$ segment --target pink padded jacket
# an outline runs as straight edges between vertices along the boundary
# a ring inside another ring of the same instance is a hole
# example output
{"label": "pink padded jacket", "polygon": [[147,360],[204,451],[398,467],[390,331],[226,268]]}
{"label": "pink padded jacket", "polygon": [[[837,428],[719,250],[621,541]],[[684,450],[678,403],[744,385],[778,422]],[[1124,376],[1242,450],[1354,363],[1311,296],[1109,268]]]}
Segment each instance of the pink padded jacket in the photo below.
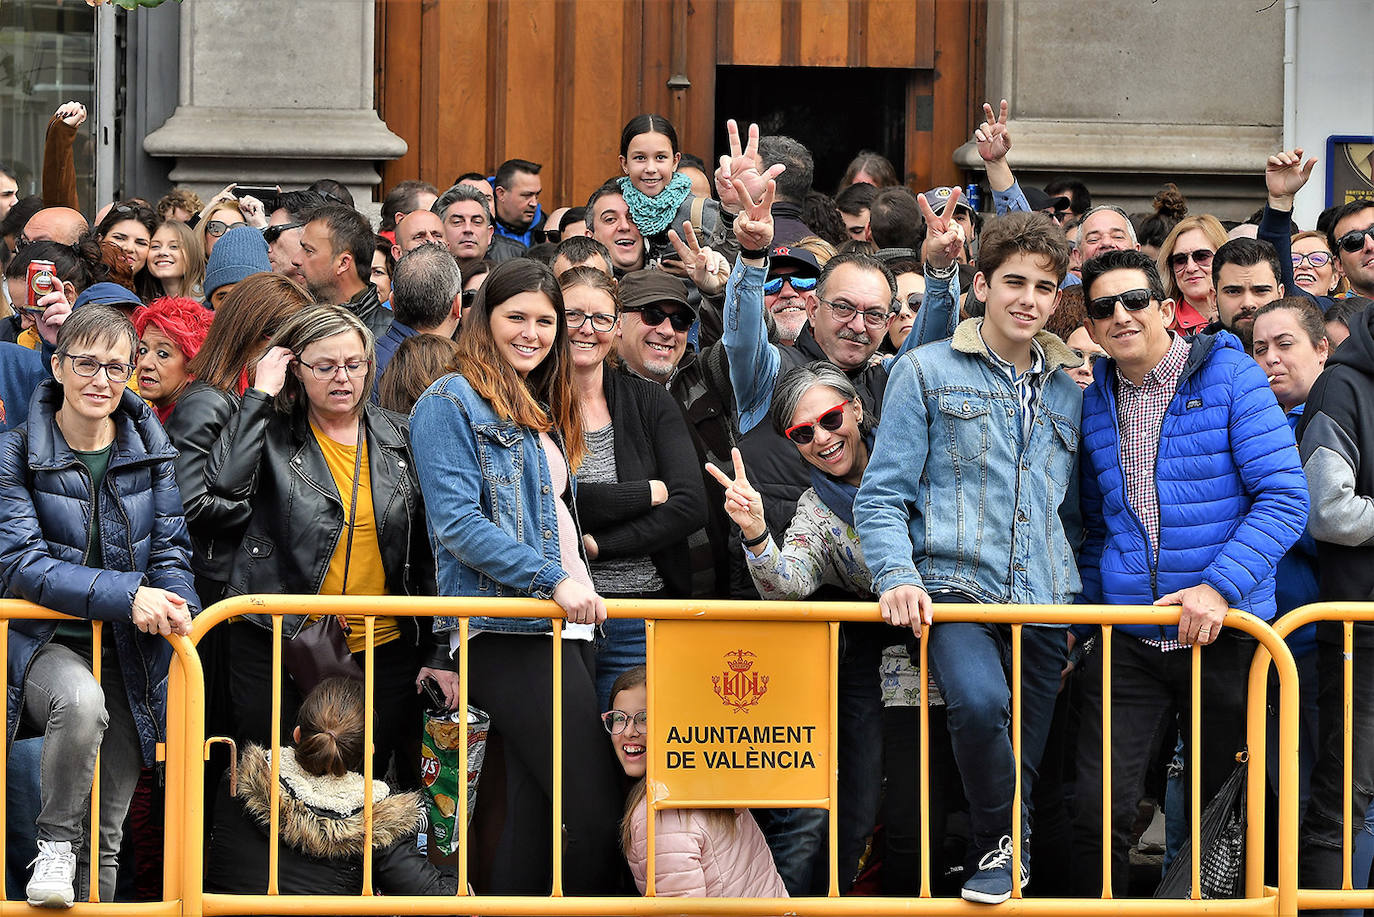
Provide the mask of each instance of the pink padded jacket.
{"label": "pink padded jacket", "polygon": [[[777,898],[788,897],[762,833],[748,809],[737,809],[733,835],[721,831],[704,818],[701,810],[662,810],[658,815],[658,829],[655,840],[656,854],[655,894],[662,897],[748,897]],[[647,865],[646,809],[642,804],[636,808],[631,827],[631,848],[627,857],[638,888],[642,893],[646,887]]]}

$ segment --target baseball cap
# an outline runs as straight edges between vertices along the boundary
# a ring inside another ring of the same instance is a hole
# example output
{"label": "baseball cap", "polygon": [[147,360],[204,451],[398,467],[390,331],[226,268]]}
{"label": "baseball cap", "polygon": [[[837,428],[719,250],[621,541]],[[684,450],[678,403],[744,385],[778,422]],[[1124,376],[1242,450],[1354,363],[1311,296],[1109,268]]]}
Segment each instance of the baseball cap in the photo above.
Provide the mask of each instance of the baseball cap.
{"label": "baseball cap", "polygon": [[[940,214],[955,189],[949,186],[942,186],[924,192],[922,195],[935,213]],[[970,213],[974,213],[973,209],[961,194],[957,204],[958,208],[966,209]]]}
{"label": "baseball cap", "polygon": [[684,282],[660,270],[652,269],[643,269],[626,274],[620,281],[618,287],[623,310],[638,309],[663,303],[674,303],[680,305],[696,316],[698,310],[689,300]]}
{"label": "baseball cap", "polygon": [[772,274],[774,269],[784,266],[793,266],[799,268],[804,276],[820,276],[822,269],[818,260],[813,253],[803,248],[785,245],[773,246],[770,252],[769,274]]}
{"label": "baseball cap", "polygon": [[1042,190],[1033,186],[1024,186],[1022,190],[1031,211],[1040,211],[1053,210],[1057,212],[1069,210],[1071,202],[1067,196],[1060,195],[1052,197]]}

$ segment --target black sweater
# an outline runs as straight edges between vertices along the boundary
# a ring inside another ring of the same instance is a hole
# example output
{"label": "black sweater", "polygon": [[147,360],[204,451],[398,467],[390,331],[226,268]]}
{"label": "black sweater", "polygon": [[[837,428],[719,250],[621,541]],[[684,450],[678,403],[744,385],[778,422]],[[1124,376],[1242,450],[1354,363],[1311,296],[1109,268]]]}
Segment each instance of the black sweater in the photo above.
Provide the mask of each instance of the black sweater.
{"label": "black sweater", "polygon": [[[691,565],[686,539],[706,523],[705,494],[695,448],[681,408],[665,389],[619,369],[606,368],[603,372],[603,390],[612,419],[618,484],[578,483],[576,503],[583,530],[595,538],[600,559],[647,553],[651,557],[670,595],[683,598],[691,594]],[[666,503],[652,507],[649,480],[662,480],[669,491]]]}

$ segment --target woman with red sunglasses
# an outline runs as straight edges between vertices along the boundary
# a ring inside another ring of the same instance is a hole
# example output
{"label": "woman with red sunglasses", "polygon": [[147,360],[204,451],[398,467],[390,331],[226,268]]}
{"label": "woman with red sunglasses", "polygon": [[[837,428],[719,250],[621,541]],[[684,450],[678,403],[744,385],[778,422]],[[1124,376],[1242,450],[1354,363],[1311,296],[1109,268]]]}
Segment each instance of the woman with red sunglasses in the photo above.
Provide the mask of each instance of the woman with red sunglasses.
{"label": "woman with red sunglasses", "polygon": [[726,490],[725,509],[741,530],[748,569],[762,597],[769,599],[804,599],[827,583],[861,595],[871,595],[871,576],[863,563],[851,507],[869,457],[873,437],[855,387],[840,369],[823,360],[790,369],[779,381],[770,413],[775,429],[794,443],[810,470],[812,487],[803,493],[781,547],[774,542],[765,523],[762,497],[751,485],[738,450],[733,450],[736,478],[732,479],[711,463],[706,468]]}

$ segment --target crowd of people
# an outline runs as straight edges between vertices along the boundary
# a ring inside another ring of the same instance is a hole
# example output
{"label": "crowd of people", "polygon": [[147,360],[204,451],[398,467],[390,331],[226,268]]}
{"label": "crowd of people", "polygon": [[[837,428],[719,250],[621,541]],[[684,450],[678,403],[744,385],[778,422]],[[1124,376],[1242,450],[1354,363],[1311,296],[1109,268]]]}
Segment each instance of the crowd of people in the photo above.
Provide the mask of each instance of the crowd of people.
{"label": "crowd of people", "polygon": [[[1130,855],[1158,845],[1167,864],[1187,838],[1185,812],[1219,793],[1246,744],[1247,674],[1257,643],[1224,620],[1229,608],[1269,621],[1314,600],[1368,600],[1374,592],[1374,312],[1374,200],[1335,205],[1305,232],[1291,214],[1315,162],[1292,149],[1255,166],[1266,203],[1242,224],[1195,212],[1170,184],[1145,214],[1099,203],[1071,176],[1037,189],[1015,179],[1005,101],[974,132],[993,211],[979,213],[956,187],[912,192],[880,154],[860,152],[833,198],[815,189],[811,153],[796,139],[728,126],[729,149],[714,170],[684,151],[665,117],[643,113],[624,126],[617,175],[580,200],[546,211],[538,162],[515,158],[440,188],[408,180],[387,191],[376,228],[336,181],[291,191],[230,186],[206,203],[185,189],[80,213],[66,160],[85,109],[64,104],[50,122],[41,196],[0,196],[6,295],[0,333],[0,589],[76,619],[9,622],[9,783],[30,801],[9,807],[10,877],[31,904],[60,908],[90,893],[88,857],[98,854],[99,900],[157,897],[159,766],[172,635],[221,598],[254,593],[548,598],[562,611],[561,722],[554,722],[550,619],[475,617],[286,616],[280,721],[272,722],[272,618],[254,614],[210,630],[201,642],[211,730],[239,742],[236,780],[211,768],[207,889],[251,894],[265,890],[273,739],[280,741],[284,893],[356,893],[362,886],[364,721],[373,716],[373,877],[388,894],[452,894],[455,878],[422,855],[421,718],[457,709],[462,683],[493,734],[467,855],[477,893],[547,895],[551,880],[550,798],[562,780],[564,888],[571,894],[643,893],[647,875],[645,625],[607,614],[606,598],[876,600],[882,621],[841,625],[837,850],[823,809],[689,810],[659,813],[655,894],[776,897],[824,893],[832,855],[845,894],[915,894],[924,819],[936,892],[994,905],[1013,894],[1086,895],[1142,889]],[[1369,880],[1374,772],[1374,629],[1355,625],[1353,773],[1343,771],[1342,630],[1324,624],[1292,635],[1303,691],[1301,881],[1339,887],[1349,818],[1358,885]],[[1064,604],[1177,606],[1178,625],[1113,627],[1110,743],[1103,742],[1100,629],[1031,624],[1020,630],[1021,682],[1013,685],[1011,626],[942,620],[941,603]],[[930,698],[932,795],[924,812],[916,790],[916,717],[924,679]],[[1201,748],[1192,750],[1191,647],[1202,646]],[[99,751],[98,852],[87,849]],[[1171,763],[1197,758],[1201,799]],[[563,772],[552,769],[554,728],[562,729]],[[1010,728],[1013,694],[1020,694],[1020,750]],[[374,697],[348,677],[374,668]],[[1100,780],[1110,763],[1113,793],[1105,812]],[[1113,840],[1104,877],[1103,819]]]}

